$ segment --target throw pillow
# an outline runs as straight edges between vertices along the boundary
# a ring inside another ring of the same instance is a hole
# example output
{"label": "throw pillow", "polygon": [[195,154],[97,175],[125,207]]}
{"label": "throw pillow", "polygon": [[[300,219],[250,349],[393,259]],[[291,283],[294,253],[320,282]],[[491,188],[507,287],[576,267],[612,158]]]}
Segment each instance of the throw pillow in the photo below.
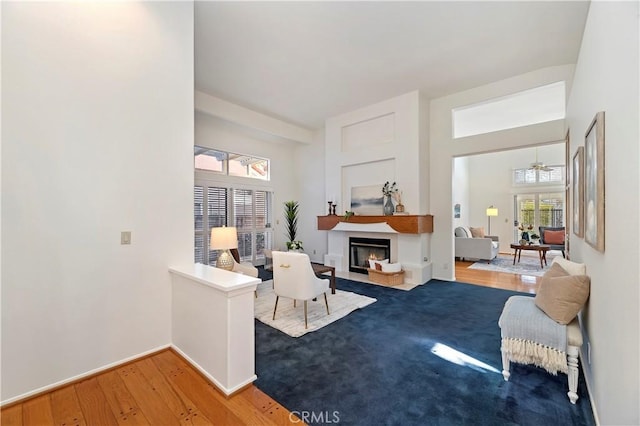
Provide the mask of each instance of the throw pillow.
{"label": "throw pillow", "polygon": [[567,275],[566,271],[558,271],[563,268],[556,263],[552,267],[542,278],[538,292],[535,298],[535,304],[551,318],[560,324],[568,324],[575,318],[586,302],[589,296],[590,286],[590,280],[588,276],[584,275]]}
{"label": "throw pillow", "polygon": [[586,275],[586,265],[582,263],[579,263],[568,260],[560,256],[557,256],[553,259],[552,264],[558,264],[570,275]]}
{"label": "throw pillow", "polygon": [[384,272],[393,273],[402,271],[401,270],[401,264],[399,263],[384,263],[386,264],[381,264],[383,273]]}
{"label": "throw pillow", "polygon": [[[370,269],[376,269],[376,264],[381,263],[388,263],[389,261],[389,259],[378,260],[376,259],[368,259],[370,267]],[[380,270],[379,268],[378,270]]]}
{"label": "throw pillow", "polygon": [[483,227],[475,228],[474,227],[470,227],[471,234],[473,238],[484,238],[485,236],[484,228]]}
{"label": "throw pillow", "polygon": [[544,244],[552,244],[559,245],[564,244],[565,234],[565,232],[561,230],[555,231],[549,230],[545,230],[543,236]]}

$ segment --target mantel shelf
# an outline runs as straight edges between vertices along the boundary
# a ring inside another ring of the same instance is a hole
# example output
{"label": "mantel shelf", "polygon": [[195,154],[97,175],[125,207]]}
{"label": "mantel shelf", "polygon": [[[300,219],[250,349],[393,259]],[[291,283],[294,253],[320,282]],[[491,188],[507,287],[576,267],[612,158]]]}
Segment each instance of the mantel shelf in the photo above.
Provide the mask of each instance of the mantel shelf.
{"label": "mantel shelf", "polygon": [[365,224],[378,223],[386,223],[398,233],[418,234],[425,233],[433,233],[433,215],[408,215],[366,216],[354,215],[345,220],[344,216],[332,215],[327,216],[317,216],[318,230],[323,230],[330,231],[340,222]]}

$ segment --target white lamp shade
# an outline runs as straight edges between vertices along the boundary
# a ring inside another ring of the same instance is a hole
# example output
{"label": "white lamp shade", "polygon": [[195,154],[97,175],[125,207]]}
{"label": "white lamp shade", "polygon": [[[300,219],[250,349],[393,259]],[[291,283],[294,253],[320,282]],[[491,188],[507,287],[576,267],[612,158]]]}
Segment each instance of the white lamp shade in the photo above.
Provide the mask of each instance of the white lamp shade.
{"label": "white lamp shade", "polygon": [[211,229],[210,246],[211,250],[222,250],[236,248],[238,247],[238,243],[237,230],[235,227],[217,227]]}
{"label": "white lamp shade", "polygon": [[498,209],[494,207],[490,207],[486,209],[486,215],[491,217],[492,216],[498,216]]}

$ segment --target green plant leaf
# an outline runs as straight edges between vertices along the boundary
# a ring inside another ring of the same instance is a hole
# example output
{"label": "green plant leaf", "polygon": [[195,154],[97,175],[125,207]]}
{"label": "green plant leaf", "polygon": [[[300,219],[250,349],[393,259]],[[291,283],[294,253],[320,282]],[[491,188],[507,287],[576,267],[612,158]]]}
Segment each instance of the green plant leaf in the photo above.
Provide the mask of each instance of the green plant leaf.
{"label": "green plant leaf", "polygon": [[299,204],[297,201],[288,201],[284,203],[285,209],[286,230],[286,234],[289,241],[295,241],[297,234],[297,227]]}

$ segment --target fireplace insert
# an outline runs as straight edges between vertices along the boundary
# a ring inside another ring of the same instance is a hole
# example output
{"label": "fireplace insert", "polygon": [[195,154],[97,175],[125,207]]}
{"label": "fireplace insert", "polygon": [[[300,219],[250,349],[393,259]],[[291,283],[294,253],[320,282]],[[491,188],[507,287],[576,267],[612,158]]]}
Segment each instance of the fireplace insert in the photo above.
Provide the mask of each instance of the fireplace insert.
{"label": "fireplace insert", "polygon": [[391,252],[391,241],[388,239],[380,239],[353,237],[349,237],[349,271],[359,273],[367,274],[367,268],[369,268],[369,260],[372,259],[379,260],[390,259]]}

